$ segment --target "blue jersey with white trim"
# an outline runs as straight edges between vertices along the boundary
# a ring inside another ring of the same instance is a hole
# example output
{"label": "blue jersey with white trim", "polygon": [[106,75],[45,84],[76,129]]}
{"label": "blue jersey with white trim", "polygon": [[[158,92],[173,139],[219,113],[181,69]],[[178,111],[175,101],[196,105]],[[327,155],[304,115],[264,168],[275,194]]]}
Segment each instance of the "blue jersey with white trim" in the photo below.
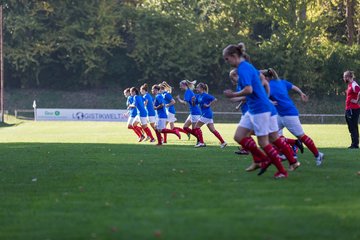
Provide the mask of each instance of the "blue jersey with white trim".
{"label": "blue jersey with white trim", "polygon": [[[165,103],[165,104],[169,104],[173,99],[172,95],[169,93],[165,91],[164,90],[163,95]],[[175,108],[173,104],[172,106],[165,108],[167,109],[169,113],[171,113],[175,114],[176,112],[175,113]]]}
{"label": "blue jersey with white trim", "polygon": [[185,92],[184,97],[184,102],[185,100],[188,104],[190,110],[190,114],[193,115],[201,115],[201,111],[198,105],[193,105],[192,102],[192,97],[196,95],[194,93],[191,89],[187,89]]}
{"label": "blue jersey with white trim", "polygon": [[149,116],[155,116],[155,112],[153,103],[153,99],[151,95],[148,93],[146,93],[143,97],[145,102],[146,100],[147,102],[146,107],[148,117]]}
{"label": "blue jersey with white trim", "polygon": [[205,103],[207,105],[215,99],[213,96],[204,92],[204,93],[196,95],[196,99],[195,104],[197,104],[200,106],[202,114],[203,117],[211,119],[213,118],[213,113],[210,107],[204,106]]}
{"label": "blue jersey with white trim", "polygon": [[255,67],[249,63],[244,61],[239,64],[237,69],[238,77],[239,75],[238,85],[242,90],[247,86],[251,86],[253,90],[251,94],[246,96],[247,103],[249,108],[249,112],[252,114],[258,114],[266,112],[271,112],[270,101],[269,103],[268,97],[263,86],[262,85],[259,74],[259,71],[255,69]]}
{"label": "blue jersey with white trim", "polygon": [[[137,109],[135,106],[134,108],[130,108],[129,110],[130,112],[130,116],[132,117],[136,117],[138,113],[137,110]],[[129,96],[127,99],[127,106],[128,106],[134,103],[134,98],[133,96]]]}
{"label": "blue jersey with white trim", "polygon": [[147,112],[144,105],[144,101],[143,97],[139,95],[135,95],[134,97],[135,101],[135,105],[139,113],[140,117],[147,117]]}
{"label": "blue jersey with white trim", "polygon": [[291,99],[288,93],[288,91],[292,89],[293,85],[293,84],[285,80],[271,80],[270,83],[270,99],[277,102],[277,106],[276,104],[275,107],[277,111],[280,116],[297,116],[300,114],[299,113],[294,103]]}
{"label": "blue jersey with white trim", "polygon": [[154,102],[154,106],[157,107],[162,104],[163,104],[163,107],[160,108],[156,110],[157,112],[158,118],[167,119],[167,116],[166,111],[164,98],[162,94],[158,93],[155,98]]}

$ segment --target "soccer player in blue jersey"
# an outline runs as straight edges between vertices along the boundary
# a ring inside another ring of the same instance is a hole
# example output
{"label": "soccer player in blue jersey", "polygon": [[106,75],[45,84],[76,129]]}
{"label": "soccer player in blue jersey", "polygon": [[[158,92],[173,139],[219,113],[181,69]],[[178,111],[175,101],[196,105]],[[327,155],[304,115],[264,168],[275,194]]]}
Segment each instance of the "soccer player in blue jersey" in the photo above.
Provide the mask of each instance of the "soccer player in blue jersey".
{"label": "soccer player in blue jersey", "polygon": [[160,86],[158,85],[153,85],[152,88],[152,92],[155,97],[155,99],[153,103],[154,104],[154,108],[157,112],[158,117],[156,127],[156,132],[158,143],[157,145],[162,145],[162,140],[161,133],[171,133],[177,135],[180,140],[180,134],[178,130],[176,130],[166,129],[166,124],[168,117],[166,113],[165,101],[163,96],[160,92]]}
{"label": "soccer player in blue jersey", "polygon": [[155,111],[153,105],[153,100],[152,96],[148,92],[148,86],[145,82],[140,88],[140,91],[143,96],[144,102],[147,112],[147,118],[149,123],[154,130],[154,131],[156,130],[155,126],[156,120],[156,116]]}
{"label": "soccer player in blue jersey", "polygon": [[290,97],[288,93],[291,89],[298,93],[303,101],[308,101],[308,97],[302,92],[300,88],[285,80],[279,79],[278,75],[272,68],[262,71],[264,75],[269,82],[270,86],[270,99],[273,101],[278,113],[278,123],[281,136],[282,134],[282,129],[285,127],[295,136],[304,143],[313,154],[314,154],[316,163],[317,166],[321,165],[324,157],[323,153],[319,152],[312,139],[304,133],[299,117],[299,113],[295,105]]}
{"label": "soccer player in blue jersey", "polygon": [[[160,90],[163,95],[165,103],[166,110],[168,117],[167,123],[171,124],[170,125],[170,129],[175,129],[180,132],[187,134],[187,132],[182,129],[183,128],[175,127],[175,123],[177,120],[175,116],[176,112],[174,104],[176,103],[176,102],[171,94],[172,90],[172,88],[167,82],[163,81],[160,85]],[[164,134],[164,141],[166,144],[166,134]]]}
{"label": "soccer player in blue jersey", "polygon": [[[185,91],[184,98],[185,99],[181,99],[179,95],[177,97],[178,101],[183,104],[188,105],[190,113],[185,122],[183,128],[186,132],[195,136],[196,138],[196,134],[194,134],[193,130],[195,127],[196,122],[200,119],[201,115],[201,111],[198,105],[193,105],[192,102],[192,97],[195,96],[194,92],[193,92],[196,82],[197,81],[182,80],[180,83],[180,89],[184,91]],[[191,126],[192,128],[189,127]]]}
{"label": "soccer player in blue jersey", "polygon": [[207,84],[201,83],[199,83],[196,88],[198,95],[192,97],[192,101],[193,105],[199,105],[202,113],[200,118],[197,122],[193,131],[199,141],[195,146],[196,148],[200,147],[204,147],[206,146],[203,140],[203,137],[202,132],[200,128],[205,124],[206,124],[209,130],[219,139],[220,143],[220,147],[223,148],[227,146],[227,144],[223,139],[219,132],[215,129],[214,124],[213,117],[213,113],[211,109],[211,105],[218,100],[213,96],[209,94],[208,93],[208,88]]}
{"label": "soccer player in blue jersey", "polygon": [[139,113],[140,121],[142,129],[143,129],[147,136],[150,140],[150,142],[154,142],[155,140],[150,130],[147,125],[147,112],[144,105],[144,101],[143,97],[139,95],[139,92],[137,88],[133,87],[130,90],[130,92],[134,99],[134,103],[129,106],[135,106]]}
{"label": "soccer player in blue jersey", "polygon": [[[239,144],[261,159],[265,159],[267,155],[271,162],[275,165],[278,170],[274,176],[276,179],[281,178],[285,178],[289,175],[283,166],[275,148],[270,144],[269,135],[271,128],[270,124],[271,120],[271,104],[266,93],[264,88],[261,83],[259,71],[254,68],[251,64],[246,61],[245,56],[245,48],[243,44],[238,45],[228,45],[223,51],[223,57],[231,66],[236,67],[239,78],[238,84],[241,90],[238,92],[234,92],[231,90],[225,90],[224,93],[229,98],[245,96],[248,104],[249,110],[241,120],[236,131],[234,138]],[[266,155],[256,146],[256,144],[253,139],[249,135],[253,129],[259,144],[266,154]],[[285,143],[279,138],[272,143],[276,144],[280,146]],[[262,168],[262,170],[267,168],[268,165],[265,161],[265,164]]]}
{"label": "soccer player in blue jersey", "polygon": [[136,125],[138,124],[137,110],[135,106],[131,107],[129,106],[133,104],[134,100],[133,96],[131,96],[130,89],[131,88],[126,88],[124,91],[124,95],[127,99],[126,105],[128,110],[129,110],[129,114],[127,123],[128,129],[132,129],[138,137],[138,141],[141,142],[145,138],[142,132],[142,128]]}

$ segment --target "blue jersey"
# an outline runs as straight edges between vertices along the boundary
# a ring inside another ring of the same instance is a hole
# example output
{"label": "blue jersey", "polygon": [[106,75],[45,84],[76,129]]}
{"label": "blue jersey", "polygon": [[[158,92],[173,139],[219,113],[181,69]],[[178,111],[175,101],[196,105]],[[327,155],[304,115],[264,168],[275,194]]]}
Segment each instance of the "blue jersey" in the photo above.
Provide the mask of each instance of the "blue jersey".
{"label": "blue jersey", "polygon": [[198,105],[193,105],[192,102],[192,97],[195,96],[195,95],[192,90],[188,89],[185,91],[184,100],[185,101],[187,102],[189,106],[191,116],[192,115],[201,115],[201,111]]}
{"label": "blue jersey", "polygon": [[[169,104],[173,98],[171,94],[165,91],[164,90],[163,95],[165,103],[165,104]],[[175,114],[176,112],[175,113],[175,108],[173,104],[172,106],[168,107],[167,108],[168,112],[171,113]]]}
{"label": "blue jersey", "polygon": [[148,93],[146,93],[143,97],[145,102],[146,100],[147,102],[146,107],[148,117],[149,116],[155,116],[155,112],[153,103],[153,99],[151,95]]}
{"label": "blue jersey", "polygon": [[165,102],[162,94],[158,93],[155,98],[154,102],[154,106],[156,107],[162,104],[163,104],[163,107],[160,108],[156,110],[157,112],[158,118],[167,119],[167,116],[165,106]]}
{"label": "blue jersey", "polygon": [[140,117],[147,117],[147,112],[144,105],[144,101],[143,97],[139,95],[135,95],[134,97],[135,101],[135,105],[139,113]]}
{"label": "blue jersey", "polygon": [[293,85],[293,84],[285,80],[271,80],[270,83],[270,99],[277,102],[277,105],[275,105],[277,111],[280,116],[297,116],[300,114],[299,113],[295,105],[291,99],[288,94],[288,91],[292,89]]}
{"label": "blue jersey", "polygon": [[258,70],[257,70],[249,63],[243,60],[239,65],[237,70],[239,78],[238,82],[238,86],[243,89],[247,86],[251,86],[253,90],[251,94],[246,96],[246,100],[248,105],[249,111],[252,114],[258,114],[267,112],[271,112],[271,104],[266,93],[264,88],[261,82]]}
{"label": "blue jersey", "polygon": [[[135,106],[134,108],[130,108],[130,116],[132,117],[136,117],[137,115],[137,110]],[[128,106],[134,103],[134,98],[133,96],[129,96],[127,99],[127,106]]]}
{"label": "blue jersey", "polygon": [[[244,115],[245,115],[248,110],[248,106],[246,101],[244,102],[243,102],[240,108],[243,116]],[[242,91],[240,90],[242,89],[238,86],[237,85],[236,92]]]}
{"label": "blue jersey", "polygon": [[204,106],[204,104],[208,105],[211,102],[216,98],[211,95],[206,93],[204,93],[196,95],[196,99],[195,103],[199,105],[201,109],[202,115],[203,117],[211,119],[213,118],[213,113],[210,107],[208,107]]}

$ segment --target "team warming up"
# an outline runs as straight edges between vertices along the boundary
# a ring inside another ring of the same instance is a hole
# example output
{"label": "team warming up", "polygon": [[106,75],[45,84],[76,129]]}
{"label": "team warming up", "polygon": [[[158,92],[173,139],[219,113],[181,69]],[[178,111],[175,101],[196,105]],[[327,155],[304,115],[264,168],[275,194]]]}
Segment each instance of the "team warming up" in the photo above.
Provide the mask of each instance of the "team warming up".
{"label": "team warming up", "polygon": [[[253,161],[246,170],[250,172],[259,169],[258,175],[264,174],[270,166],[274,165],[277,171],[274,175],[274,179],[287,178],[289,172],[294,171],[302,165],[297,156],[297,151],[304,152],[304,145],[310,150],[314,157],[316,166],[323,164],[324,154],[318,150],[313,140],[304,131],[300,122],[298,110],[289,95],[289,91],[294,91],[300,95],[302,101],[307,102],[309,97],[298,87],[286,80],[281,79],[273,68],[258,70],[251,64],[250,57],[246,52],[244,43],[235,45],[229,45],[223,51],[223,58],[232,68],[229,74],[231,82],[234,86],[235,90],[228,89],[224,90],[224,95],[232,102],[238,104],[236,108],[241,110],[242,115],[234,135],[234,139],[241,147],[239,154],[251,154]],[[193,136],[196,140],[195,148],[202,148],[206,146],[201,128],[204,124],[218,140],[221,148],[225,148],[227,143],[215,127],[213,113],[211,107],[217,102],[216,98],[209,93],[208,85],[204,82],[196,83],[196,81],[183,80],[179,83],[179,87],[184,93],[184,97],[176,96],[176,102],[171,93],[173,89],[166,81],[152,86],[150,95],[147,83],[138,88],[134,87],[124,89],[124,95],[127,99],[128,119],[127,127],[134,132],[140,142],[144,141],[157,142],[157,147],[167,143],[167,134],[174,134],[180,140],[182,132],[189,140]],[[177,102],[187,106],[189,114],[181,128],[174,125],[177,120],[175,106]],[[284,137],[282,132],[285,127],[294,137],[293,139]],[[289,166],[287,170],[282,164],[287,159]],[[251,136],[256,136],[257,142]]]}

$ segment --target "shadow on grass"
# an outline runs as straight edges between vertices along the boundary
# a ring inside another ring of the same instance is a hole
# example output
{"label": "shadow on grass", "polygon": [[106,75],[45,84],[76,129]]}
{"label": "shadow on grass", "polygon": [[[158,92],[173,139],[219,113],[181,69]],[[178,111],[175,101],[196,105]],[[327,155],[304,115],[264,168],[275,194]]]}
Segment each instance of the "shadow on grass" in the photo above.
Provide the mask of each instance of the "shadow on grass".
{"label": "shadow on grass", "polygon": [[0,128],[11,127],[15,127],[19,125],[23,124],[22,120],[21,122],[13,123],[0,122]]}

